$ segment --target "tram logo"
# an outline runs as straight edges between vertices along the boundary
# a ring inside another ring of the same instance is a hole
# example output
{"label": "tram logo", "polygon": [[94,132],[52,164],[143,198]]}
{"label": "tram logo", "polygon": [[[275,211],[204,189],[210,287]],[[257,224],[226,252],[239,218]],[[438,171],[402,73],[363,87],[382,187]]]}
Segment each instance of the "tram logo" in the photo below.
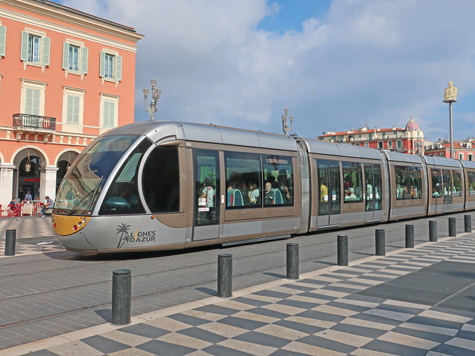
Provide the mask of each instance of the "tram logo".
{"label": "tram logo", "polygon": [[120,223],[122,224],[117,225],[117,230],[116,234],[119,235],[120,233],[120,238],[118,243],[117,248],[121,248],[126,242],[132,243],[139,242],[151,242],[155,241],[155,231],[139,231],[137,228],[133,231],[129,231],[131,226],[125,223]]}

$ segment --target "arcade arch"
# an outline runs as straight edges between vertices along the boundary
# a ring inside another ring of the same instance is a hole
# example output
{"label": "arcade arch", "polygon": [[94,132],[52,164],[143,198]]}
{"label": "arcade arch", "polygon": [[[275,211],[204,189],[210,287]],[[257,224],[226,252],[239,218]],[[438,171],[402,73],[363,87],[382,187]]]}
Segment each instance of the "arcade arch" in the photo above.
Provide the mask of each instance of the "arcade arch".
{"label": "arcade arch", "polygon": [[21,199],[24,199],[26,193],[29,191],[34,199],[40,199],[42,189],[42,176],[44,179],[44,171],[48,161],[46,154],[40,149],[34,146],[25,146],[15,152],[12,160],[14,165],[13,178],[13,195],[17,196]]}
{"label": "arcade arch", "polygon": [[59,153],[56,160],[56,166],[58,170],[57,169],[56,176],[56,192],[61,182],[61,181],[69,168],[80,153],[80,151],[76,150],[68,149],[70,150],[65,150]]}

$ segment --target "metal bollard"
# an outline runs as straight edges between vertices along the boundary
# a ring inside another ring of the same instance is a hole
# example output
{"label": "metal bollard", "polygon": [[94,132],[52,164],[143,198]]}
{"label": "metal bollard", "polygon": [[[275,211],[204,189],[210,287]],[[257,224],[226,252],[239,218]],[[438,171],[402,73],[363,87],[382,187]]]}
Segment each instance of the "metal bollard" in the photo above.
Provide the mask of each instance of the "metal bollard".
{"label": "metal bollard", "polygon": [[471,233],[472,232],[471,221],[471,215],[464,215],[464,231],[467,232]]}
{"label": "metal bollard", "polygon": [[410,224],[406,224],[405,227],[405,247],[408,248],[414,248],[414,225]]}
{"label": "metal bollard", "polygon": [[337,238],[337,264],[340,266],[348,266],[348,236],[346,235],[338,235]]}
{"label": "metal bollard", "polygon": [[375,239],[376,245],[375,252],[377,256],[385,256],[385,230],[383,229],[376,229],[375,232]]}
{"label": "metal bollard", "polygon": [[113,271],[112,292],[112,324],[119,325],[124,325],[130,323],[131,315],[131,271],[127,269],[119,269]]}
{"label": "metal bollard", "polygon": [[8,230],[6,231],[5,250],[5,255],[8,256],[13,256],[15,255],[16,237],[16,230],[14,229],[12,230]]}
{"label": "metal bollard", "polygon": [[287,279],[299,279],[299,245],[296,243],[287,243],[286,253],[287,261]]}
{"label": "metal bollard", "polygon": [[433,242],[437,242],[438,241],[437,230],[437,221],[430,220],[429,223],[429,241]]}
{"label": "metal bollard", "polygon": [[218,286],[218,297],[226,298],[231,297],[232,293],[232,254],[218,254],[218,278],[217,282]]}
{"label": "metal bollard", "polygon": [[448,220],[449,232],[449,236],[451,237],[455,237],[456,235],[456,218],[452,217],[451,216]]}

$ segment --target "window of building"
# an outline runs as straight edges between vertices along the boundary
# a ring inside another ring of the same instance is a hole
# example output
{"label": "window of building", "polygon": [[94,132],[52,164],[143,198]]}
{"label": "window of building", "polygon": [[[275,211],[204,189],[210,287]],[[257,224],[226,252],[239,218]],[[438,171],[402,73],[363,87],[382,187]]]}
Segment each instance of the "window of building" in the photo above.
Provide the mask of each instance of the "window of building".
{"label": "window of building", "polygon": [[1,26],[1,21],[0,24],[0,57],[1,57],[5,56],[6,48],[6,28],[5,26]]}
{"label": "window of building", "polygon": [[22,114],[26,114],[40,116],[44,116],[44,105],[45,99],[46,83],[42,83],[33,81],[22,80],[21,99],[21,106],[20,111]]}
{"label": "window of building", "polygon": [[27,64],[31,64],[41,66],[44,68],[44,66],[49,66],[50,62],[50,38],[46,37],[45,33],[34,30],[27,29],[26,31],[22,31],[21,42],[21,59],[24,63],[25,69]]}
{"label": "window of building", "polygon": [[388,141],[388,149],[392,149],[393,148],[393,144],[392,141]]}
{"label": "window of building", "polygon": [[180,208],[180,184],[178,152],[178,147],[173,147],[159,146],[154,149],[148,157],[143,169],[142,182],[143,195],[148,206],[152,213],[163,213],[178,212]]}
{"label": "window of building", "polygon": [[367,142],[365,142],[364,145],[364,147],[369,147],[369,143]]}
{"label": "window of building", "polygon": [[459,159],[462,160],[464,159],[464,154],[463,153],[459,153]]}
{"label": "window of building", "polygon": [[402,142],[403,141],[399,140],[397,142],[397,149],[402,149],[403,147]]}
{"label": "window of building", "polygon": [[226,209],[261,207],[263,194],[261,179],[261,166],[260,155],[235,152],[225,152],[226,191]]}
{"label": "window of building", "polygon": [[356,202],[360,202],[363,200],[362,196],[363,191],[362,186],[362,173],[361,164],[354,162],[342,162],[343,174],[344,189],[345,195],[344,202],[347,203]]}
{"label": "window of building", "polygon": [[468,155],[468,161],[473,161],[473,155],[474,154],[468,153],[467,157]]}
{"label": "window of building", "polygon": [[102,94],[101,99],[100,107],[101,117],[100,121],[102,130],[104,131],[118,126],[118,109],[119,97],[110,95]]}
{"label": "window of building", "polygon": [[378,149],[383,149],[383,142],[382,141],[378,141],[377,145],[378,143]]}
{"label": "window of building", "polygon": [[83,120],[84,106],[84,97],[85,91],[81,89],[71,88],[63,88],[63,112],[62,125],[63,131],[68,132],[82,133]]}
{"label": "window of building", "polygon": [[445,153],[440,153],[440,157],[445,157]]}
{"label": "window of building", "polygon": [[100,51],[100,76],[103,80],[107,80],[114,81],[118,82],[122,80],[122,57],[117,54],[110,51]]}
{"label": "window of building", "polygon": [[70,73],[83,75],[87,74],[88,68],[88,48],[84,47],[84,44],[76,41],[69,40],[63,43],[63,58],[62,67],[66,72],[66,77]]}
{"label": "window of building", "polygon": [[288,156],[266,155],[263,156],[263,170],[264,192],[263,194],[264,206],[272,206],[293,205],[293,193],[294,189],[293,184],[293,179],[292,158]]}

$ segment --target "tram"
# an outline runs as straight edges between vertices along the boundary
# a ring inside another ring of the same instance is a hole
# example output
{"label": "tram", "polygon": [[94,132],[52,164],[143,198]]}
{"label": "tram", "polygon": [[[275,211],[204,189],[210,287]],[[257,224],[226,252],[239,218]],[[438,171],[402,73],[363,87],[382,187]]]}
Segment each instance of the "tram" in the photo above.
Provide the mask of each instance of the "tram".
{"label": "tram", "polygon": [[274,134],[204,124],[160,121],[136,122],[114,129],[100,136],[87,147],[75,161],[60,184],[51,220],[56,237],[67,250],[101,253],[179,249],[214,244],[229,244],[279,238],[332,228],[354,226],[475,209],[475,162],[411,155]]}

